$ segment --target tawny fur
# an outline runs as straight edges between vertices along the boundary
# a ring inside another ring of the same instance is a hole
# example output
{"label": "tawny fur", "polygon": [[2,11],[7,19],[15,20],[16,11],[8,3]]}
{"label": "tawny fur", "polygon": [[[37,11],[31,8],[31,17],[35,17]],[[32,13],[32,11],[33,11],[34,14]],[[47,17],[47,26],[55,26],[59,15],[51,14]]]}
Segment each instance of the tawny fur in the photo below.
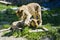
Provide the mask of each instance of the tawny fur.
{"label": "tawny fur", "polygon": [[41,8],[39,4],[37,3],[29,3],[31,4],[23,5],[21,7],[20,6],[16,12],[17,16],[20,18],[19,22],[20,20],[24,21],[24,24],[28,25],[32,24],[30,23],[31,21],[31,19],[37,20],[38,21],[34,23],[38,25],[36,26],[41,26],[42,24],[42,19],[41,12]]}

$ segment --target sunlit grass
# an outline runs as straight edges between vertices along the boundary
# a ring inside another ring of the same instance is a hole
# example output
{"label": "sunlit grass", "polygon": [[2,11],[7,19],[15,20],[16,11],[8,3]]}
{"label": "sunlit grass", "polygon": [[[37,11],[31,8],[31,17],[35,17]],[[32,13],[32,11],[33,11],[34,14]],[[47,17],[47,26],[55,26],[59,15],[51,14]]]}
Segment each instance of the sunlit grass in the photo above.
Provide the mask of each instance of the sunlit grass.
{"label": "sunlit grass", "polygon": [[12,26],[8,24],[4,24],[2,27],[5,29],[9,28],[10,27]]}
{"label": "sunlit grass", "polygon": [[4,9],[16,7],[17,6],[13,6],[9,5],[9,6],[2,4],[0,4],[0,10],[3,10]]}

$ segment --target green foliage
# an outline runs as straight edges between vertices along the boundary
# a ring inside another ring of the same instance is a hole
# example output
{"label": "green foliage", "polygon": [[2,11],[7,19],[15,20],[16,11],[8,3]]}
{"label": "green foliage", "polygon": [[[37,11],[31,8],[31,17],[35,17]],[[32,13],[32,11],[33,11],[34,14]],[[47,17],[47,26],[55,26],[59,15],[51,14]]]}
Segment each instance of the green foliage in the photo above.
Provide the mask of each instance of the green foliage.
{"label": "green foliage", "polygon": [[57,29],[53,29],[53,27],[47,34],[48,36],[53,38],[55,40],[60,39],[60,34],[59,34]]}
{"label": "green foliage", "polygon": [[44,24],[46,24],[50,21],[52,16],[51,15],[49,11],[48,10],[46,11],[41,12],[43,13],[42,16],[43,20],[42,18]]}
{"label": "green foliage", "polygon": [[47,32],[46,33],[47,36],[51,38],[53,38],[53,40],[60,40],[60,31],[59,30],[60,28],[56,27],[54,27],[50,24],[46,24],[44,27],[48,28],[49,31]]}
{"label": "green foliage", "polygon": [[[58,8],[50,10],[42,11],[42,16],[43,24],[47,24],[48,23],[52,24],[56,26],[56,25],[60,25],[60,20],[59,22],[60,18],[60,11],[59,13],[60,9],[60,8]],[[58,16],[53,16],[53,15],[57,15]]]}
{"label": "green foliage", "polygon": [[22,36],[27,36],[29,32],[29,28],[28,27],[24,27],[22,31]]}
{"label": "green foliage", "polygon": [[1,22],[4,21],[11,23],[14,21],[18,20],[18,16],[17,18],[15,11],[9,8],[7,9],[6,10],[6,11],[2,13],[0,13],[0,20]]}
{"label": "green foliage", "polygon": [[16,37],[21,37],[21,30],[20,30],[16,29],[18,30],[13,30],[12,33],[13,36]]}
{"label": "green foliage", "polygon": [[39,39],[47,34],[44,32],[31,32],[33,33],[29,33],[27,37],[28,39],[29,40],[41,40]]}
{"label": "green foliage", "polygon": [[60,13],[60,7],[56,8],[53,8],[54,12],[58,13],[59,15]]}
{"label": "green foliage", "polygon": [[56,28],[52,28],[51,24],[47,24],[43,26],[45,27],[50,31],[46,32],[45,31],[43,32],[31,32],[30,34],[29,30],[32,30],[27,26],[25,26],[22,30],[18,30],[18,29],[12,31],[8,33],[5,33],[5,35],[9,36],[9,34],[12,34],[10,36],[13,35],[11,36],[18,37],[24,37],[28,39],[29,40],[39,40],[45,36],[46,36],[53,39],[53,40],[57,40],[60,39],[60,33],[59,35],[60,32],[58,28],[54,29]]}
{"label": "green foliage", "polygon": [[52,28],[52,25],[48,23],[49,24],[47,24],[43,26],[49,30],[53,29]]}
{"label": "green foliage", "polygon": [[4,9],[16,7],[17,6],[10,6],[12,5],[7,6],[3,4],[0,4],[0,10],[3,10]]}
{"label": "green foliage", "polygon": [[9,28],[10,27],[12,26],[8,24],[4,24],[2,27],[5,29]]}
{"label": "green foliage", "polygon": [[28,33],[30,34],[26,37],[30,40],[38,40],[39,39],[39,35],[36,33]]}

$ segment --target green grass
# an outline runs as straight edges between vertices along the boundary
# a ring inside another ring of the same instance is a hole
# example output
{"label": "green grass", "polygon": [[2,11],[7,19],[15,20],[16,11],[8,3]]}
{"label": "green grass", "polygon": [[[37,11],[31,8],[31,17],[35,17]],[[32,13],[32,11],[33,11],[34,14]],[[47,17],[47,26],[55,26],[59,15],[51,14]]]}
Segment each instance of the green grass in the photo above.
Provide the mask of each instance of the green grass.
{"label": "green grass", "polygon": [[10,27],[12,26],[8,24],[4,24],[2,27],[5,29],[9,28]]}
{"label": "green grass", "polygon": [[12,5],[7,6],[3,4],[0,4],[0,10],[3,10],[4,9],[16,7],[17,6],[10,6]]}
{"label": "green grass", "polygon": [[47,24],[43,26],[45,27],[50,31],[46,32],[45,31],[43,32],[31,32],[31,34],[28,30],[32,29],[28,27],[28,26],[23,28],[23,30],[22,31],[17,29],[12,31],[8,33],[3,34],[6,36],[6,35],[8,36],[11,35],[9,36],[20,37],[24,37],[28,39],[29,40],[39,40],[44,37],[47,36],[50,38],[54,38],[52,39],[56,40],[60,39],[60,35],[58,31],[58,29],[56,29],[52,28],[51,24]]}

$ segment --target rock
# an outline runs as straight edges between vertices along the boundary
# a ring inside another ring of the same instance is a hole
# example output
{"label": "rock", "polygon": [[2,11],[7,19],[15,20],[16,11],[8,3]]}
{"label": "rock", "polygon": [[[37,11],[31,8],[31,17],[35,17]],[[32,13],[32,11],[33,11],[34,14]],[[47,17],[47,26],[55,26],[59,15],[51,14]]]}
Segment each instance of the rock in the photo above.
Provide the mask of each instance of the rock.
{"label": "rock", "polygon": [[46,36],[43,37],[39,40],[53,40],[52,36],[51,38]]}
{"label": "rock", "polygon": [[50,38],[46,37],[44,38],[40,39],[42,40],[50,40]]}

